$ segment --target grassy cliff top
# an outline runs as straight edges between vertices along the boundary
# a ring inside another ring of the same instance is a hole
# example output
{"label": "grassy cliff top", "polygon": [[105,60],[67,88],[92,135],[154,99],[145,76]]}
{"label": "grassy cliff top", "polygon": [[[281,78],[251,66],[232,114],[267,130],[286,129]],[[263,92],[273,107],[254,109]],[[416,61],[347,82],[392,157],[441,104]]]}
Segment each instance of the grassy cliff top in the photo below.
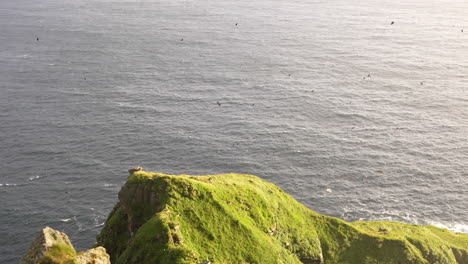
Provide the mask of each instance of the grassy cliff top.
{"label": "grassy cliff top", "polygon": [[119,201],[107,221],[98,239],[98,243],[106,248],[114,263],[202,263],[208,261],[215,263],[352,263],[360,264],[375,263],[468,263],[468,235],[454,233],[447,230],[429,226],[421,226],[390,222],[362,222],[348,223],[339,219],[318,214],[302,205],[275,185],[252,175],[231,174],[198,176],[188,175],[172,175],[139,171],[131,174],[119,194]]}

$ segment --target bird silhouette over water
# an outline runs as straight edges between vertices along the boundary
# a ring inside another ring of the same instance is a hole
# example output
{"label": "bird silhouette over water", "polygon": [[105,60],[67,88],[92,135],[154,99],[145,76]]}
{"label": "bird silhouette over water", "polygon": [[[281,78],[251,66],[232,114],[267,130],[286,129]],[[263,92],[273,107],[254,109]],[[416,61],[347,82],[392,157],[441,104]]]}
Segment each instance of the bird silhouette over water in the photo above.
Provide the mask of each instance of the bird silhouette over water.
{"label": "bird silhouette over water", "polygon": [[183,37],[182,39],[181,37],[180,41],[184,41]]}
{"label": "bird silhouette over water", "polygon": [[37,36],[36,41],[39,41],[39,37],[38,38]]}
{"label": "bird silhouette over water", "polygon": [[235,23],[235,26],[238,26],[238,23]]}
{"label": "bird silhouette over water", "polygon": [[391,24],[392,25],[396,22],[392,21]]}
{"label": "bird silhouette over water", "polygon": [[220,106],[221,106],[221,104],[218,100],[217,102],[217,105]]}

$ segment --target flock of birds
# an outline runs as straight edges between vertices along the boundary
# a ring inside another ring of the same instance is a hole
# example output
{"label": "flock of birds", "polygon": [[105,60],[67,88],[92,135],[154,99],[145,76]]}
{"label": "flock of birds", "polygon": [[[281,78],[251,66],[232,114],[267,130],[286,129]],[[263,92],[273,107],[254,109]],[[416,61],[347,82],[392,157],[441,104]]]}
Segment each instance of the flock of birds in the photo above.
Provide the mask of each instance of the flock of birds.
{"label": "flock of birds", "polygon": [[[363,80],[370,78],[371,78],[371,74],[369,73],[368,75],[363,77]],[[220,107],[223,105],[218,101],[216,102],[219,107]],[[390,25],[394,25],[395,23],[395,21],[391,21]],[[39,37],[36,37],[36,41],[38,42],[40,41]],[[420,85],[424,85],[424,82],[422,81],[421,80]],[[181,38],[180,41],[184,41],[184,38]],[[291,77],[291,73],[290,74],[289,72],[288,77]],[[238,23],[235,23],[236,28],[238,25]],[[462,28],[461,30],[462,34],[464,31]],[[84,80],[86,80],[86,77],[84,77]],[[309,92],[314,92],[314,90],[313,90]],[[308,92],[310,91],[306,91],[306,93]]]}

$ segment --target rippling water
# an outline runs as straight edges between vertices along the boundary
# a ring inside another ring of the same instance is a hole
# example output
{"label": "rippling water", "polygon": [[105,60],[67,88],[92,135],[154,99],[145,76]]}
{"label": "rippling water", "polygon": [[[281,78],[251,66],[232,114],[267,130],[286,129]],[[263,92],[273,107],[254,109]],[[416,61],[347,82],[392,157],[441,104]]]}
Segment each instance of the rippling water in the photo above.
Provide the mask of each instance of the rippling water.
{"label": "rippling water", "polygon": [[116,200],[128,167],[141,164],[146,170],[170,173],[207,174],[233,172],[254,174],[277,184],[315,211],[349,220],[390,220],[449,227],[453,230],[468,232],[467,214],[468,126],[468,2],[455,0],[396,2],[378,0],[286,1],[270,0],[254,1],[92,0],[72,1],[50,0],[0,1],[0,201],[0,263],[17,263],[38,230],[47,225],[68,233],[79,250],[91,246]]}

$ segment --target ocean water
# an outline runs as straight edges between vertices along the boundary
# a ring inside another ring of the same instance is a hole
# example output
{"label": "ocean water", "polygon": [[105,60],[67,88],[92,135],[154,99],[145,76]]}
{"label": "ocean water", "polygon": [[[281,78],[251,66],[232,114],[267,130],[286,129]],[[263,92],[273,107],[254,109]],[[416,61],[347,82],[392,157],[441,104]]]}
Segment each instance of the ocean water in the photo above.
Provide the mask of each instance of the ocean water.
{"label": "ocean water", "polygon": [[67,232],[79,251],[91,246],[114,204],[129,167],[141,165],[145,170],[176,174],[212,174],[233,172],[253,174],[275,183],[313,210],[347,220],[388,220],[435,225],[468,233],[468,142],[468,2],[460,0],[389,1],[377,0],[286,1],[272,0],[249,1],[165,0],[16,0],[0,2],[0,199],[0,263],[17,263],[39,230],[46,225]]}

